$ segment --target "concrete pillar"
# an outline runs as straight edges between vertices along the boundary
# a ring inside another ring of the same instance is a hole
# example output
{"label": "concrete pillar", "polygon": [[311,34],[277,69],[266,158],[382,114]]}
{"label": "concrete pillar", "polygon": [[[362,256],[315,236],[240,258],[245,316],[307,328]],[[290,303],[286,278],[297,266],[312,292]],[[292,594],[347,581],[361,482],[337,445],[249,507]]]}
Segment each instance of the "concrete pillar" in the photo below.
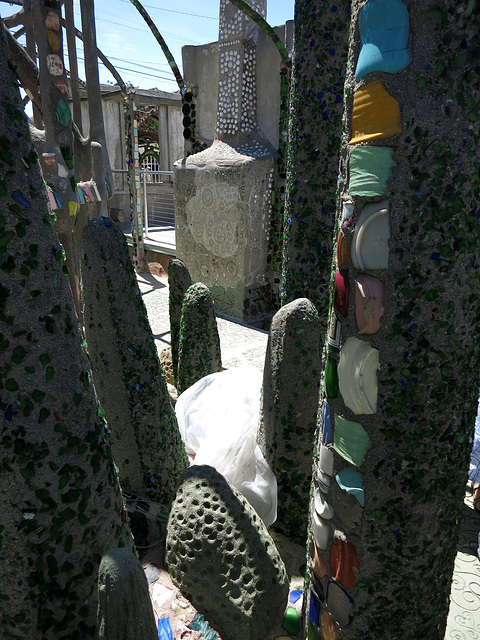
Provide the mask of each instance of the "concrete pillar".
{"label": "concrete pillar", "polygon": [[333,626],[344,640],[375,636],[387,640],[418,637],[430,640],[444,638],[460,517],[477,406],[480,357],[478,296],[480,287],[478,183],[479,89],[470,79],[480,73],[480,63],[475,54],[480,17],[473,4],[433,3],[429,0],[355,0],[352,4],[352,26],[346,89],[346,113],[341,152],[337,241],[332,318],[332,334],[325,390],[310,519],[312,530],[310,589],[314,601],[323,600],[321,630]]}
{"label": "concrete pillar", "polygon": [[95,635],[98,567],[105,551],[117,546],[134,547],[128,527],[121,519],[123,503],[107,435],[107,425],[99,415],[99,406],[90,377],[90,368],[82,342],[58,235],[55,230],[36,153],[33,145],[3,33],[0,38],[0,79],[2,90],[0,109],[0,134],[3,162],[8,163],[8,181],[1,181],[0,200],[0,342],[2,353],[0,361],[0,402],[2,433],[0,444],[1,471],[0,476],[0,538],[1,556],[0,591],[2,595],[0,635],[4,638],[77,638],[81,628],[89,638]]}
{"label": "concrete pillar", "polygon": [[321,368],[320,340],[320,323],[316,309],[307,299],[299,299],[282,307],[273,318],[266,352],[260,422],[258,440],[264,456],[277,479],[278,495],[278,514],[274,529],[301,544],[305,544],[307,532],[305,514],[308,510],[312,472],[312,451],[314,444],[319,395]]}
{"label": "concrete pillar", "polygon": [[138,559],[128,549],[113,549],[103,555],[98,574],[98,589],[99,597],[97,635],[98,640],[158,640],[158,632],[156,628],[154,616],[145,573]]}
{"label": "concrete pillar", "polygon": [[183,300],[179,339],[177,386],[179,393],[181,393],[205,376],[222,370],[220,344],[213,302],[210,292],[206,286],[201,283],[194,283],[188,289]]}
{"label": "concrete pillar", "polygon": [[143,302],[138,287],[125,239],[120,227],[109,218],[98,217],[88,223],[83,230],[83,253],[82,272],[85,331],[95,385],[111,431],[112,447],[123,488],[154,501],[169,504],[173,498],[177,479],[186,467],[186,456]]}
{"label": "concrete pillar", "polygon": [[320,2],[313,0],[298,0],[295,4],[294,50],[290,101],[291,105],[284,224],[282,288],[281,295],[283,305],[303,296],[312,301],[318,311],[324,332],[326,331],[329,301],[329,281],[333,255],[337,181],[342,128],[344,82],[347,59],[351,0]]}
{"label": "concrete pillar", "polygon": [[[222,0],[220,8],[218,104],[216,126],[216,139],[209,149],[174,163],[177,255],[185,262],[194,280],[204,282],[211,289],[217,309],[230,315],[250,321],[261,321],[272,312],[272,284],[271,267],[267,262],[268,237],[270,226],[272,184],[275,156],[275,150],[259,130],[256,117],[257,83],[256,41],[258,37],[258,26],[230,3]],[[256,11],[264,14],[266,2],[253,2]]]}
{"label": "concrete pillar", "polygon": [[169,290],[169,311],[172,361],[174,381],[175,387],[177,382],[180,324],[183,301],[186,292],[192,283],[191,278],[185,263],[178,259],[174,258],[169,260],[168,268]]}
{"label": "concrete pillar", "polygon": [[158,105],[158,125],[159,141],[160,171],[170,171],[172,164],[171,165],[170,151],[168,117],[168,106],[164,105]]}

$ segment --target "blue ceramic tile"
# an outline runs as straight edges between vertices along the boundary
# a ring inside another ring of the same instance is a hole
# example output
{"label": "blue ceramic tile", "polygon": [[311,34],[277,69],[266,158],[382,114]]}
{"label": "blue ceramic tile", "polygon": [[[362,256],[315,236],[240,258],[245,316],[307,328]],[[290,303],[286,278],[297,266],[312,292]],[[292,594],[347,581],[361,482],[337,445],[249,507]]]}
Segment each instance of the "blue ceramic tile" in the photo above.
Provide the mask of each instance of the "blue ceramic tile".
{"label": "blue ceramic tile", "polygon": [[409,17],[407,8],[401,0],[370,0],[360,11],[358,20],[361,40],[361,48],[357,64],[355,75],[357,81],[374,71],[381,71],[394,74],[404,69],[410,62],[412,58],[408,49]]}

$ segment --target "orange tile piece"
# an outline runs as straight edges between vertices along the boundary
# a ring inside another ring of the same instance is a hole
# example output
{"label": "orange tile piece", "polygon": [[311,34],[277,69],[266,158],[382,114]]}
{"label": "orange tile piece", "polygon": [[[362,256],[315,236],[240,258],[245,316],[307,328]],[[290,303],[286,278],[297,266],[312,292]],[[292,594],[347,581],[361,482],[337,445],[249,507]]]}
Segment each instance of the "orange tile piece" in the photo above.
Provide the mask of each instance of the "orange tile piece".
{"label": "orange tile piece", "polygon": [[355,93],[353,101],[352,130],[352,138],[348,144],[352,145],[376,139],[387,138],[402,132],[400,121],[400,111],[399,102],[388,93],[380,80],[376,80],[361,87]]}
{"label": "orange tile piece", "polygon": [[350,249],[341,231],[340,231],[338,236],[337,243],[337,265],[339,269],[347,267],[349,262]]}
{"label": "orange tile piece", "polygon": [[312,569],[320,579],[324,577],[328,574],[328,568],[327,564],[319,550],[317,546],[314,541],[314,556],[312,560]]}
{"label": "orange tile piece", "polygon": [[352,589],[359,570],[359,563],[357,553],[354,545],[338,537],[330,548],[330,565],[335,581],[347,589]]}
{"label": "orange tile piece", "polygon": [[323,610],[321,616],[321,629],[324,640],[342,640],[341,637],[335,630],[334,622],[330,614],[325,610]]}

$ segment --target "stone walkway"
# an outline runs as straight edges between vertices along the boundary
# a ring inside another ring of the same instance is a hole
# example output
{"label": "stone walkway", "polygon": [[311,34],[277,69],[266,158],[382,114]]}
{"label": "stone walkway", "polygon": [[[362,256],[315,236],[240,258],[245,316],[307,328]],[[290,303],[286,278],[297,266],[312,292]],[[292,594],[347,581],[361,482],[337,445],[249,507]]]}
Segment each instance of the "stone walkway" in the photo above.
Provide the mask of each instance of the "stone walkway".
{"label": "stone walkway", "polygon": [[[471,490],[467,489],[464,504],[462,508],[460,535],[452,585],[450,611],[444,640],[480,640],[480,562],[477,556],[478,536],[480,529],[480,516],[476,515],[473,509]],[[218,317],[218,325],[224,369],[244,365],[250,365],[263,369],[268,333],[260,330],[251,328],[239,322],[234,322],[224,317]],[[146,273],[138,276],[138,280],[158,349],[160,350],[170,345],[168,302],[168,281]]]}

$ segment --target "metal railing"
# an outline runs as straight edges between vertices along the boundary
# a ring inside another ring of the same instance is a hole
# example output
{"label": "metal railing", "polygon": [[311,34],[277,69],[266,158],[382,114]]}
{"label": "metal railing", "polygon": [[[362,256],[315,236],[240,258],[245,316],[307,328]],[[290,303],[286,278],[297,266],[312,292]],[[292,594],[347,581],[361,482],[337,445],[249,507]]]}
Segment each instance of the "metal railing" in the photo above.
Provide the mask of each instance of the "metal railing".
{"label": "metal railing", "polygon": [[175,227],[174,197],[173,192],[173,172],[169,171],[141,171],[142,185],[142,202],[144,218],[144,234],[148,237],[150,231],[169,230],[174,231]]}

